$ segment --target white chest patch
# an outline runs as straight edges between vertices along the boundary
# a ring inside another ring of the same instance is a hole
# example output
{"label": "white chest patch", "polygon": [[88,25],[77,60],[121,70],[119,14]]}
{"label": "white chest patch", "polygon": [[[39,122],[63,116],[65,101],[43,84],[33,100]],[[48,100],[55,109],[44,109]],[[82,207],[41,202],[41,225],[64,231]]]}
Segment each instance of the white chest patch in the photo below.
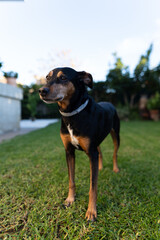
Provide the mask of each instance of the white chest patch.
{"label": "white chest patch", "polygon": [[73,134],[73,129],[70,128],[70,125],[68,125],[67,128],[69,132],[71,138],[71,142],[78,150],[79,147],[79,143],[77,139]]}

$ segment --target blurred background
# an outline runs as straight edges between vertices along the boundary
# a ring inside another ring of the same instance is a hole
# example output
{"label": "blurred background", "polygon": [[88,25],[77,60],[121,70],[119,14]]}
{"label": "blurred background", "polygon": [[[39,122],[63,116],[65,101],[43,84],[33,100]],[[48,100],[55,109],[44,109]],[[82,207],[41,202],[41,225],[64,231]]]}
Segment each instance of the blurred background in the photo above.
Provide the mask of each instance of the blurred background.
{"label": "blurred background", "polygon": [[[21,119],[40,119],[59,118],[59,113],[56,104],[50,105],[45,104],[39,99],[38,90],[41,85],[45,83],[45,77],[50,70],[56,67],[63,66],[72,67],[79,71],[84,70],[92,74],[94,81],[94,89],[88,92],[97,101],[110,101],[117,107],[120,118],[124,120],[132,120],[141,119],[158,121],[160,109],[160,13],[159,15],[160,4],[159,0],[136,0],[132,1],[86,0],[77,1],[71,0],[26,0],[22,1],[0,1],[0,20],[1,24],[0,35],[0,125],[6,123],[7,119],[18,121]],[[18,128],[18,124],[17,125],[12,128]]]}

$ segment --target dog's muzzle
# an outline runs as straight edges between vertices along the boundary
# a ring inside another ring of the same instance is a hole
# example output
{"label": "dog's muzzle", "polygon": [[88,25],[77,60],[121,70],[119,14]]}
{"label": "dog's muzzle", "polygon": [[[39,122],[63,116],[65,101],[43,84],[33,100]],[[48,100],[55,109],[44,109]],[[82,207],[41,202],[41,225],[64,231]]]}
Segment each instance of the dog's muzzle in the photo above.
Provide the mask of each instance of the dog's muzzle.
{"label": "dog's muzzle", "polygon": [[49,92],[49,88],[44,87],[46,88],[41,88],[39,89],[39,93],[42,97],[46,97]]}

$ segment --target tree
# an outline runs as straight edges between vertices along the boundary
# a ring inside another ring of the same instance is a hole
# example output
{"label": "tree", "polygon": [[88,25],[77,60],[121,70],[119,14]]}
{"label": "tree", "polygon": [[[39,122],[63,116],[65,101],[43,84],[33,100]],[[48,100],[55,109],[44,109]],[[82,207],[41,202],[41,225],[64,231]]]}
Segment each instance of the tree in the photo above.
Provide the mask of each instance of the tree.
{"label": "tree", "polygon": [[42,85],[33,84],[29,86],[18,84],[18,87],[22,88],[23,92],[22,109],[22,119],[26,119],[30,118],[34,119],[35,118],[57,118],[60,116],[59,113],[58,108],[56,104],[46,104],[40,99],[38,91],[41,86]]}
{"label": "tree", "polygon": [[141,55],[140,59],[136,67],[135,66],[134,75],[134,79],[142,84],[143,84],[143,83],[145,79],[144,80],[145,73],[149,70],[149,66],[150,56],[152,51],[153,45],[151,44],[145,55]]}
{"label": "tree", "polygon": [[151,44],[145,54],[141,55],[141,56],[138,63],[135,68],[133,75],[133,77],[131,77],[129,72],[129,68],[123,64],[121,58],[117,57],[116,53],[115,55],[114,53],[115,60],[114,67],[111,69],[106,77],[106,83],[108,88],[112,88],[115,89],[116,93],[115,95],[118,99],[118,101],[122,102],[121,98],[122,100],[123,98],[123,103],[131,108],[133,108],[134,104],[135,104],[135,100],[138,101],[141,95],[144,94],[148,96],[155,94],[156,90],[160,90],[160,64],[155,68],[151,70],[149,67],[150,60],[150,56],[152,51],[153,45]]}
{"label": "tree", "polygon": [[33,84],[31,86],[21,85],[19,83],[18,87],[22,88],[23,92],[22,109],[22,117],[23,119],[32,118],[34,120],[35,117],[37,117],[37,107],[40,102],[41,104],[41,101],[39,97],[38,90],[40,87],[39,85]]}
{"label": "tree", "polygon": [[135,84],[135,94],[147,94],[146,87],[150,78],[150,82],[152,78],[151,76],[151,72],[149,68],[150,58],[151,53],[152,51],[153,45],[151,44],[148,50],[147,50],[145,55],[141,55],[140,59],[136,67],[135,68],[134,72],[134,76],[133,80]]}
{"label": "tree", "polygon": [[159,91],[160,93],[160,63],[157,67],[150,70],[149,69],[145,72],[144,76],[143,91],[145,91],[145,94],[148,96],[154,95],[157,92],[155,91]]}
{"label": "tree", "polygon": [[30,116],[30,111],[27,107],[28,102],[28,98],[30,87],[26,85],[24,85],[18,84],[18,88],[19,86],[23,91],[23,98],[21,104],[21,115],[22,119],[28,119],[31,115]]}
{"label": "tree", "polygon": [[110,69],[108,74],[106,77],[106,82],[107,88],[112,89],[114,89],[116,93],[115,93],[119,100],[122,99],[127,106],[129,103],[129,91],[131,88],[131,80],[129,71],[129,67],[124,65],[122,62],[121,58],[117,57],[117,55],[115,52],[113,55],[115,59],[114,67],[111,69]]}
{"label": "tree", "polygon": [[93,86],[93,89],[89,91],[90,95],[95,99],[95,101],[99,102],[100,101],[106,101],[107,96],[106,92],[107,88],[104,81],[97,81],[99,82],[95,82]]}
{"label": "tree", "polygon": [[160,92],[160,64],[155,68],[154,69],[150,69],[150,56],[152,52],[153,46],[152,44],[151,44],[146,52],[146,54],[141,56],[139,62],[136,67],[134,71],[134,80],[136,83],[138,87],[138,89],[137,93],[140,95],[144,94],[148,96],[154,95],[158,89]]}

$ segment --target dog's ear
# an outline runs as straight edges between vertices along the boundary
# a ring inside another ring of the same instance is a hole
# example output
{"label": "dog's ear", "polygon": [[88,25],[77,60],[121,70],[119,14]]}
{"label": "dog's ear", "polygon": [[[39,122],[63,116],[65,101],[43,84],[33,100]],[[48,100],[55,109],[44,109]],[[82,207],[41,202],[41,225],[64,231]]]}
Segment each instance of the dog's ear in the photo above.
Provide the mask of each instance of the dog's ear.
{"label": "dog's ear", "polygon": [[93,79],[91,74],[84,71],[80,72],[78,72],[78,73],[80,80],[84,82],[84,84],[90,88],[94,87],[93,86]]}

